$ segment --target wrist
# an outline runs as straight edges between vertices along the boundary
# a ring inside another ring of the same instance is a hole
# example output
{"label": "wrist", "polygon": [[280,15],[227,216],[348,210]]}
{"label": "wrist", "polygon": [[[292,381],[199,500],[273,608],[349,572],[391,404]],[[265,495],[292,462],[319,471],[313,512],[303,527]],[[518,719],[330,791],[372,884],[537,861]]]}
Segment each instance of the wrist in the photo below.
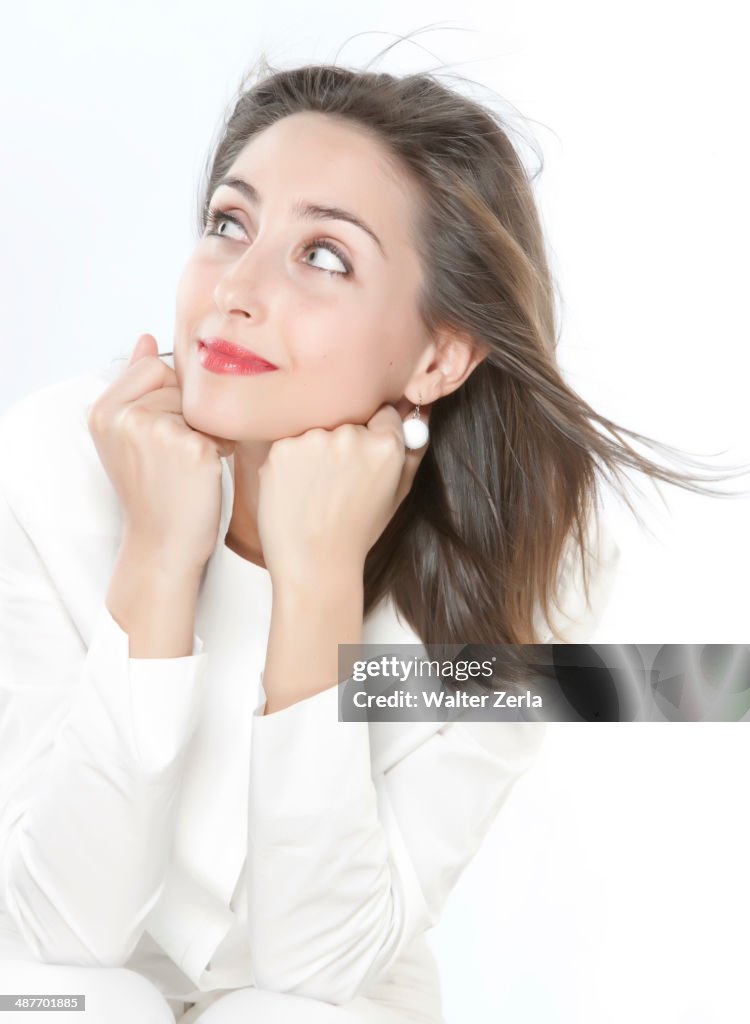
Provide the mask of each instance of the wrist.
{"label": "wrist", "polygon": [[284,575],[284,577],[273,581],[274,607],[281,612],[289,611],[291,613],[303,611],[316,617],[324,616],[333,607],[362,604],[366,586],[361,572],[337,569],[333,571],[329,568],[324,572],[304,574],[299,573]]}
{"label": "wrist", "polygon": [[[263,684],[267,702],[264,714],[268,714],[334,686],[351,675],[351,652],[362,640],[364,585],[362,573],[351,566],[345,569],[340,565],[334,573],[330,568],[308,577],[298,575],[274,582],[271,621]],[[348,645],[343,652],[340,645]]]}
{"label": "wrist", "polygon": [[353,563],[319,566],[298,563],[293,570],[281,573],[272,578],[274,602],[282,603],[286,605],[304,605],[309,609],[340,601],[342,598],[351,600],[364,593],[364,566]]}
{"label": "wrist", "polygon": [[192,656],[195,618],[200,587],[200,576],[182,566],[163,559],[164,554],[123,542],[118,553],[105,599],[106,607],[115,621],[128,636],[128,652],[130,658],[179,658]]}
{"label": "wrist", "polygon": [[158,545],[125,529],[123,533],[118,554],[118,565],[127,565],[134,573],[142,572],[152,578],[160,586],[166,588],[199,588],[205,568],[206,562],[196,562],[185,556],[185,552],[162,545]]}

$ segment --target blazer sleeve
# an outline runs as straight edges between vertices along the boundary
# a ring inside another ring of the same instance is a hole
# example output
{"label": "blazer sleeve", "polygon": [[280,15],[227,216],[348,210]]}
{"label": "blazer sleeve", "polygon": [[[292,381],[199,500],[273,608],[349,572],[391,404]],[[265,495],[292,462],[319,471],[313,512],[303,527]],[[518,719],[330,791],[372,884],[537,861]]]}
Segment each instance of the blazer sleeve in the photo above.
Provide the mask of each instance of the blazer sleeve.
{"label": "blazer sleeve", "polygon": [[338,687],[333,687],[265,717],[257,711],[253,721],[248,870],[248,935],[257,986],[342,1004],[365,992],[417,934],[435,924],[451,888],[480,845],[487,830],[543,739],[544,722],[449,723],[381,775],[372,778],[367,722],[338,721]]}
{"label": "blazer sleeve", "polygon": [[[130,659],[128,637],[101,603],[87,650],[28,532],[14,510],[8,493],[25,485],[14,477],[9,488],[6,472],[0,473],[0,901],[36,960],[51,963],[116,967],[126,962],[145,929],[144,920],[161,895],[174,828],[175,803],[186,746],[196,721],[207,656],[200,638],[194,635],[193,655],[174,659]],[[0,429],[0,446],[13,442],[6,429]]]}
{"label": "blazer sleeve", "polygon": [[[255,975],[258,986],[340,1004],[362,994],[394,963],[413,937],[437,923],[450,891],[469,862],[521,776],[534,761],[548,727],[545,722],[450,722],[381,774],[372,776],[368,723],[338,721],[338,687],[333,687],[265,717],[259,707],[252,722],[248,873],[248,928]],[[611,589],[619,548],[604,527],[592,539],[599,545],[588,603],[580,593],[581,571],[569,558],[559,578],[561,615],[555,627],[566,627],[566,642],[585,642],[595,628]]]}

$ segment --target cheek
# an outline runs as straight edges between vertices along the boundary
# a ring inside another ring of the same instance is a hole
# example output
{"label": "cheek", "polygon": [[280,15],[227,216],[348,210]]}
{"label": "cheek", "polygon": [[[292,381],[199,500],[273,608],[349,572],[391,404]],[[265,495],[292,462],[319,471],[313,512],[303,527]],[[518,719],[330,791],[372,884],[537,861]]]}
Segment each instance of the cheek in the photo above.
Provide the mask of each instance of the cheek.
{"label": "cheek", "polygon": [[313,324],[307,322],[303,331],[296,331],[295,349],[299,367],[308,377],[312,375],[328,381],[331,387],[357,384],[358,389],[368,382],[373,387],[377,387],[387,367],[379,330],[373,327],[372,321],[359,315],[343,316],[339,314]]}
{"label": "cheek", "polygon": [[399,360],[395,348],[384,347],[380,330],[374,330],[371,324],[349,321],[343,330],[339,320],[336,326],[312,339],[297,363],[299,391],[297,408],[307,421],[332,428],[343,422],[365,422],[384,401],[395,401],[401,394]]}
{"label": "cheek", "polygon": [[172,348],[174,352],[174,363],[179,385],[182,386],[183,364],[190,346],[195,339],[195,335],[205,318],[206,310],[211,311],[215,284],[214,276],[208,268],[195,259],[190,259],[185,265],[177,283],[175,298],[175,311],[174,334]]}
{"label": "cheek", "polygon": [[190,315],[197,301],[205,300],[206,290],[208,283],[208,275],[205,269],[195,260],[189,260],[184,267],[177,284],[176,295],[176,315],[178,320],[183,320]]}

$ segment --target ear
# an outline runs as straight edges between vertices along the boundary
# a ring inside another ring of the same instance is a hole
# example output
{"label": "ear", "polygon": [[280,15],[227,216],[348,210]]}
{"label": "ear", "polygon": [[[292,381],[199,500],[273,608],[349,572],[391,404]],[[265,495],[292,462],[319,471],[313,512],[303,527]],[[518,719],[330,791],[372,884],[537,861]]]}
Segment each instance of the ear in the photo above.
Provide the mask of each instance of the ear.
{"label": "ear", "polygon": [[467,332],[453,328],[447,327],[439,330],[433,337],[433,344],[429,346],[425,364],[413,379],[409,392],[415,391],[422,394],[425,404],[431,403],[442,397],[451,393],[458,389],[491,351],[487,346],[478,342]]}

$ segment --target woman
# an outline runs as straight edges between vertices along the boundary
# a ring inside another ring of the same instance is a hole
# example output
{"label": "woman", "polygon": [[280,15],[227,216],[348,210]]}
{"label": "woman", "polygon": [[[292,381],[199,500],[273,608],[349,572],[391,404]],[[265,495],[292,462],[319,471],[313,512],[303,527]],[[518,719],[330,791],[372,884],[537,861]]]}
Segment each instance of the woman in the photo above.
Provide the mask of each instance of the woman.
{"label": "woman", "polygon": [[141,336],[123,372],[68,381],[17,402],[2,424],[3,797],[0,824],[0,990],[17,993],[87,993],[88,1020],[440,1022],[438,975],[423,936],[541,741],[542,723],[338,722],[338,643],[578,643],[590,636],[612,582],[618,550],[597,516],[597,473],[629,467],[697,491],[694,478],[650,463],[620,439],[617,426],[594,411],[563,382],[557,363],[552,285],[530,183],[502,126],[492,114],[424,74],[398,78],[325,66],[274,72],[267,66],[239,97],[210,163],[201,210],[201,235],[178,286],[173,365],[160,359],[153,336]]}

